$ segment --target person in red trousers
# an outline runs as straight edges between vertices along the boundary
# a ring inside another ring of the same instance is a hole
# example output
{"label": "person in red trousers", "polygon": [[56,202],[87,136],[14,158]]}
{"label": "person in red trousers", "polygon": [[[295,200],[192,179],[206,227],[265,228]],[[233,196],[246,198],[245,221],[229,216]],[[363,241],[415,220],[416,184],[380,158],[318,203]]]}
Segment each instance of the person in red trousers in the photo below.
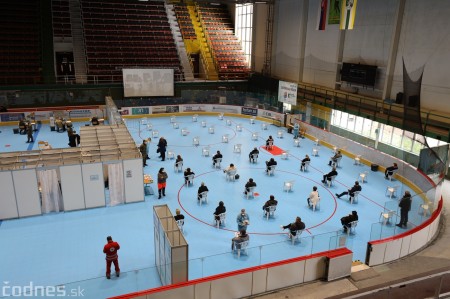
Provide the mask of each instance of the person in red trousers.
{"label": "person in red trousers", "polygon": [[120,246],[117,242],[113,241],[111,236],[107,236],[107,242],[108,242],[104,247],[103,251],[106,255],[106,279],[110,279],[111,268],[111,264],[114,263],[116,275],[116,277],[120,277],[120,271],[117,252],[120,248]]}

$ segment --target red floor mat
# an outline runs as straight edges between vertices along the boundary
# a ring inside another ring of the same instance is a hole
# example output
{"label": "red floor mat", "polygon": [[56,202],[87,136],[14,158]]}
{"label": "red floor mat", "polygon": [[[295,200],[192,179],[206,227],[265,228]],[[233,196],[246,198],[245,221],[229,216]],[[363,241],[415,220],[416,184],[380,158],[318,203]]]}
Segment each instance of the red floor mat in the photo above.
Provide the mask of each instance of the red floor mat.
{"label": "red floor mat", "polygon": [[261,146],[262,149],[275,156],[281,155],[281,154],[285,151],[280,148],[274,145],[271,150],[266,149],[266,146]]}

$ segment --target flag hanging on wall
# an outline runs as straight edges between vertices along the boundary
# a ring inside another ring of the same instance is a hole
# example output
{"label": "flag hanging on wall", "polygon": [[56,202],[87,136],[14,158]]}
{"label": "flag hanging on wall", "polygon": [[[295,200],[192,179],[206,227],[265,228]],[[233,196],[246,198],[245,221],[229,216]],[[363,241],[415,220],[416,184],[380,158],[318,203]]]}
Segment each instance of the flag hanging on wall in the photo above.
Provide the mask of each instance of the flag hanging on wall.
{"label": "flag hanging on wall", "polygon": [[328,14],[328,24],[339,24],[340,22],[341,9],[342,1],[344,0],[330,0],[330,8]]}
{"label": "flag hanging on wall", "polygon": [[326,24],[326,19],[328,3],[328,0],[321,0],[321,3],[319,8],[318,23],[318,30],[325,30]]}
{"label": "flag hanging on wall", "polygon": [[343,0],[342,3],[341,8],[340,29],[343,30],[349,30],[353,29],[355,19],[356,11],[357,0]]}

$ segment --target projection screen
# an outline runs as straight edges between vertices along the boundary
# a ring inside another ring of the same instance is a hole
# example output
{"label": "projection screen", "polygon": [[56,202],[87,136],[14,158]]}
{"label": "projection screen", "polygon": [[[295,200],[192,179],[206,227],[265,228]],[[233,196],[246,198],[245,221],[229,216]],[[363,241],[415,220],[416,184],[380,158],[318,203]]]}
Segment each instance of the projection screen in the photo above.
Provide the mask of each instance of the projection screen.
{"label": "projection screen", "polygon": [[174,96],[174,69],[123,69],[124,97],[136,97],[159,96]]}

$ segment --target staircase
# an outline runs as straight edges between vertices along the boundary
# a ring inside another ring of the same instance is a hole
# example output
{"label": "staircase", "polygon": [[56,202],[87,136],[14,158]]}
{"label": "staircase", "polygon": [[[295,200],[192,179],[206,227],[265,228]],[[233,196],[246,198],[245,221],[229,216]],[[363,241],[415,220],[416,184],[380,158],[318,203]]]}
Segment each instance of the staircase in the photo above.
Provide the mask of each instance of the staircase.
{"label": "staircase", "polygon": [[75,73],[75,77],[76,83],[81,84],[87,83],[87,78],[86,55],[84,43],[82,23],[81,18],[81,6],[79,0],[69,0],[70,14],[70,18],[72,34],[73,48],[74,61]]}
{"label": "staircase", "polygon": [[166,12],[169,22],[170,27],[172,32],[177,49],[178,54],[181,64],[183,68],[184,80],[187,81],[195,81],[194,76],[191,65],[189,61],[185,46],[175,14],[173,5],[165,3]]}
{"label": "staircase", "polygon": [[187,8],[194,27],[197,39],[200,43],[201,61],[206,74],[207,80],[218,80],[219,78],[218,73],[215,66],[214,61],[211,54],[211,50],[207,42],[198,14],[194,5],[187,5]]}

